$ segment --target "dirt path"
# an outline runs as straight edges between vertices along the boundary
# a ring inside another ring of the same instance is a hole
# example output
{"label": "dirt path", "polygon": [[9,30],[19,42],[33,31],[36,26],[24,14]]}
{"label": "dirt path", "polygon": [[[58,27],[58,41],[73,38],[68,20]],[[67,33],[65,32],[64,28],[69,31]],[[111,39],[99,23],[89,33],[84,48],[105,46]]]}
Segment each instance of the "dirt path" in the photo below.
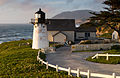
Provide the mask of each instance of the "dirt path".
{"label": "dirt path", "polygon": [[81,71],[85,71],[90,70],[92,72],[104,74],[108,74],[112,75],[110,74],[115,73],[120,76],[120,64],[115,65],[103,64],[95,63],[87,61],[84,59],[90,56],[95,55],[97,53],[102,53],[100,52],[85,52],[73,53],[70,51],[70,47],[63,47],[58,49],[57,50],[55,53],[51,53],[47,54],[47,61],[52,64],[53,64],[57,65],[56,64],[60,66],[64,67],[68,68],[66,67],[72,67],[70,68],[75,69],[79,68]]}

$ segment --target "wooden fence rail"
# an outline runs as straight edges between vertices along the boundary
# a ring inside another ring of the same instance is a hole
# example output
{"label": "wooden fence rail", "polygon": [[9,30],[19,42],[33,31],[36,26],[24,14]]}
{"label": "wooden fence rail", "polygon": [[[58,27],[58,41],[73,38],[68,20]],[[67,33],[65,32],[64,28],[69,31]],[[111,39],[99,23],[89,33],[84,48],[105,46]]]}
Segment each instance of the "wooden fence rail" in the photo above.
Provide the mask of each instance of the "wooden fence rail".
{"label": "wooden fence rail", "polygon": [[105,53],[107,54],[96,54],[96,55],[92,57],[92,59],[97,58],[98,60],[98,57],[103,56],[107,57],[106,58],[106,61],[107,59],[108,61],[110,56],[114,57],[115,56],[120,57],[120,54],[111,54]]}
{"label": "wooden fence rail", "polygon": [[46,69],[48,69],[50,67],[55,68],[58,73],[58,70],[64,71],[68,72],[68,75],[72,75],[70,74],[72,73],[76,74],[77,77],[80,77],[80,75],[84,75],[88,77],[86,78],[94,77],[107,78],[120,78],[120,76],[116,76],[114,72],[112,75],[99,74],[97,73],[92,73],[88,70],[87,72],[80,71],[79,69],[75,70],[72,70],[70,67],[68,68],[59,67],[58,65],[54,65],[50,64],[49,63],[44,61],[38,56],[37,55],[37,59],[41,64],[45,64],[46,65]]}

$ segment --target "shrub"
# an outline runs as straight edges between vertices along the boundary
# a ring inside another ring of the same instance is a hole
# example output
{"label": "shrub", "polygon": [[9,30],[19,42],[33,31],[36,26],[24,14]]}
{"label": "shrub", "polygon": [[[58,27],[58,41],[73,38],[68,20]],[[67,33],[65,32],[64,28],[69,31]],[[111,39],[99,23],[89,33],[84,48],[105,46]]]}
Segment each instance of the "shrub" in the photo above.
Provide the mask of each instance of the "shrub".
{"label": "shrub", "polygon": [[80,43],[81,44],[89,44],[93,43],[89,40],[85,41]]}
{"label": "shrub", "polygon": [[101,37],[109,39],[113,38],[112,37],[112,33],[105,33],[100,36],[98,37],[102,38]]}
{"label": "shrub", "polygon": [[115,45],[111,47],[111,49],[120,50],[120,45]]}
{"label": "shrub", "polygon": [[59,44],[54,47],[58,48],[63,47],[65,45]]}

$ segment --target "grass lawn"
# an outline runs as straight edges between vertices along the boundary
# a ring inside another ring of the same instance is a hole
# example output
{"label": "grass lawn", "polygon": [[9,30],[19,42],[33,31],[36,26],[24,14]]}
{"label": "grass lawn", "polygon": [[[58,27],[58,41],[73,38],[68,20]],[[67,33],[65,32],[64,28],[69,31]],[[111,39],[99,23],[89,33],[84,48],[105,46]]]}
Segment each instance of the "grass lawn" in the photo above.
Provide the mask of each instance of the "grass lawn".
{"label": "grass lawn", "polygon": [[[0,44],[0,78],[25,78],[23,77],[28,78],[75,78],[77,77],[68,76],[66,72],[61,72],[63,71],[56,73],[58,72],[54,71],[56,70],[51,68],[49,69],[47,71],[45,66],[38,63],[38,61],[36,61],[36,58],[38,50],[35,50],[31,49],[31,42],[33,41],[29,40],[22,40],[18,41],[15,41],[7,42]],[[45,60],[45,56],[44,54],[40,54],[41,58]]]}
{"label": "grass lawn", "polygon": [[[85,60],[98,63],[109,64],[120,64],[120,57],[109,57],[109,60],[107,62],[106,57],[99,57],[98,59],[94,58],[96,59],[93,59],[90,57]],[[120,54],[120,50],[118,49],[119,50],[113,49],[111,50],[109,50],[103,53],[104,55],[104,53],[107,54],[105,53],[114,54]]]}

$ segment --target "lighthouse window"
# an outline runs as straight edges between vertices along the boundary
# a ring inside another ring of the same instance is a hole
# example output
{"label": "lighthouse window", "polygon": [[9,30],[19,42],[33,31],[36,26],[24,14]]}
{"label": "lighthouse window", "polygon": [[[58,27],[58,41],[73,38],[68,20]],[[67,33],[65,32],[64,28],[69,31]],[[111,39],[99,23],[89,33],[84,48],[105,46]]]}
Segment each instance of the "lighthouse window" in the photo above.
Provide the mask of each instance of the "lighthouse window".
{"label": "lighthouse window", "polygon": [[41,14],[40,15],[39,13],[38,18],[41,18]]}
{"label": "lighthouse window", "polygon": [[35,14],[35,18],[41,18],[41,14]]}
{"label": "lighthouse window", "polygon": [[42,27],[45,28],[45,26]]}

